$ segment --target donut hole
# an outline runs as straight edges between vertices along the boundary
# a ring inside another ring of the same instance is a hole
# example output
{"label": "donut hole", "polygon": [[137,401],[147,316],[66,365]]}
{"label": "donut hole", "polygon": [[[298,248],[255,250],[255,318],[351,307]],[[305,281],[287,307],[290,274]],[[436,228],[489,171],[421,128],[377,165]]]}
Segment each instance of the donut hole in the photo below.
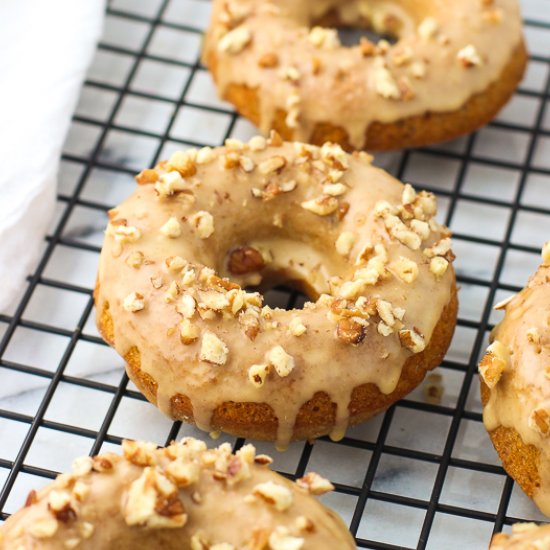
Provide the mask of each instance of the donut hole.
{"label": "donut hole", "polygon": [[351,47],[359,44],[364,37],[374,44],[383,39],[391,44],[397,43],[401,38],[415,33],[416,28],[420,21],[417,15],[421,10],[418,5],[407,5],[411,2],[384,2],[373,0],[355,0],[346,2],[325,2],[315,6],[309,22],[310,28],[317,26],[336,28],[340,41],[345,47]]}

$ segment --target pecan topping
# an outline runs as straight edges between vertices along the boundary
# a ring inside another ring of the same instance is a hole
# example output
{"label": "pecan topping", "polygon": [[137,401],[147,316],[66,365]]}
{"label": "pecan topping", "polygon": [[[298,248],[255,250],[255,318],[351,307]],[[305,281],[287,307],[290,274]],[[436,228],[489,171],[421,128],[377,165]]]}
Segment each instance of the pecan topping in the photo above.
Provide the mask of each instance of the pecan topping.
{"label": "pecan topping", "polygon": [[359,344],[365,339],[365,326],[362,324],[351,318],[342,318],[337,325],[337,337],[344,342],[350,344]]}
{"label": "pecan topping", "polygon": [[265,262],[260,252],[256,249],[250,246],[242,246],[231,251],[229,255],[228,266],[229,272],[235,275],[241,275],[259,271],[265,267]]}

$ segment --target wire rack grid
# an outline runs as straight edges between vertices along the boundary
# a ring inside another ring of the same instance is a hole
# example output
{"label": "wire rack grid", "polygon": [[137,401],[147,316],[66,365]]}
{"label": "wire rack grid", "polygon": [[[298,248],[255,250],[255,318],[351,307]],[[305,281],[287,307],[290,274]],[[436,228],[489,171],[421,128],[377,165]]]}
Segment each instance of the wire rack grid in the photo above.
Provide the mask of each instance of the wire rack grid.
{"label": "wire rack grid", "polygon": [[[216,97],[209,75],[199,61],[201,35],[209,20],[209,0],[110,0],[104,34],[83,90],[63,154],[56,216],[35,269],[17,305],[0,318],[0,522],[21,506],[29,489],[43,486],[79,455],[118,449],[123,437],[149,439],[162,445],[185,434],[206,437],[189,426],[170,422],[146,402],[126,376],[120,359],[100,338],[95,328],[92,291],[107,211],[133,190],[133,174],[180,148],[220,144],[228,137],[248,138],[256,131]],[[322,499],[345,518],[360,548],[389,549],[486,548],[492,534],[519,520],[544,520],[503,470],[482,425],[476,364],[498,316],[491,306],[520,289],[537,265],[540,246],[550,235],[550,1],[524,0],[525,29],[531,54],[528,72],[514,99],[492,124],[475,134],[443,145],[379,156],[376,161],[399,178],[437,193],[440,219],[453,229],[461,303],[455,339],[439,371],[445,391],[440,403],[427,403],[420,388],[374,420],[350,430],[340,443],[321,438],[316,444],[298,443],[281,455],[266,443],[257,446],[275,457],[275,468],[292,479],[312,469],[332,479],[337,490]],[[293,307],[301,298],[282,289],[273,291],[269,300]],[[222,436],[238,448],[244,441]]]}

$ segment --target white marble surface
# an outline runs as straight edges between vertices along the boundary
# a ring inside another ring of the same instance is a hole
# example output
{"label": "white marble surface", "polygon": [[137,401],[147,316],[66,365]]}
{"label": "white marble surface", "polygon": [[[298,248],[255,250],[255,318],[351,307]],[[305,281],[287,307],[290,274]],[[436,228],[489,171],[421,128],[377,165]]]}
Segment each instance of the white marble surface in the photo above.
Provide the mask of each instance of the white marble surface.
{"label": "white marble surface", "polygon": [[[0,362],[0,460],[13,461],[27,433],[29,423],[6,418],[1,410],[32,417],[40,406],[51,377],[68,350],[70,335],[81,322],[86,340],[80,338],[70,353],[64,373],[69,377],[103,383],[101,391],[61,381],[43,416],[45,420],[95,432],[101,428],[123,374],[123,361],[109,348],[93,339],[98,336],[92,313],[83,319],[93,285],[107,209],[123,199],[135,187],[131,173],[117,170],[116,166],[135,171],[151,162],[170,118],[176,117],[172,130],[160,153],[161,159],[182,146],[177,139],[219,144],[231,120],[231,107],[217,99],[208,72],[162,61],[164,57],[193,64],[197,58],[199,35],[160,25],[155,34],[131,83],[98,158],[104,167],[93,166],[80,196],[84,200],[103,205],[105,209],[77,205],[64,228],[63,238],[93,246],[87,251],[58,244],[45,269],[43,277],[83,289],[70,292],[39,283],[21,318],[27,322],[51,325],[62,332],[54,334],[18,325]],[[491,126],[478,133],[462,185],[450,226],[458,234],[454,246],[458,275],[490,283],[500,252],[500,241],[506,233],[530,134]],[[420,459],[423,453],[436,456],[443,452],[452,418],[448,415],[399,406],[395,409],[385,445],[412,451],[411,458],[384,451],[380,457],[372,487],[373,491],[429,502],[439,463]],[[445,221],[462,165],[452,154],[464,152],[468,140],[463,139],[410,153],[403,179],[419,186],[425,185],[439,194],[440,219]],[[369,498],[357,532],[360,537],[405,547],[416,546],[426,510]],[[439,501],[443,504],[492,513],[496,513],[505,479],[501,473],[488,473],[450,466]],[[84,161],[89,158],[119,93],[88,84],[84,89],[76,113],[89,121],[73,123],[64,151]],[[500,283],[521,286],[539,262],[536,250],[550,235],[550,216],[520,210],[512,232],[511,242],[533,248],[533,252],[507,251]],[[322,441],[315,443],[307,467],[358,490],[362,485],[372,457],[371,450]],[[55,471],[67,469],[74,455],[89,453],[95,439],[40,426],[23,464]],[[164,444],[172,426],[154,407],[129,395],[124,395],[106,432],[111,436],[141,438]],[[485,548],[492,531],[492,523],[436,512],[427,549]],[[440,406],[454,409],[462,387],[466,366],[479,358],[471,356],[477,330],[460,325],[446,358],[464,369],[439,368],[445,390]],[[499,462],[480,421],[462,418],[451,456],[456,459],[497,466]],[[88,76],[91,82],[122,85],[134,61],[130,54],[99,50]],[[104,43],[138,52],[149,29],[146,23],[108,15]],[[162,21],[206,26],[209,3],[199,0],[171,0]],[[461,283],[460,320],[479,322],[488,298],[488,286]],[[529,128],[539,107],[539,99],[518,95],[497,119]],[[520,201],[521,205],[550,208],[550,176],[531,172]],[[20,506],[29,489],[43,486],[47,479],[20,472],[3,511],[10,513]],[[277,470],[295,473],[305,444],[295,443],[285,454],[277,453],[270,444],[261,443],[259,449],[274,455]],[[58,192],[63,196],[71,196],[84,170],[83,161],[63,160]],[[543,519],[516,486],[506,513],[517,518]],[[161,0],[114,0],[111,7],[148,17],[156,13]],[[322,498],[351,522],[358,496],[335,492]],[[382,420],[381,416],[348,431],[350,439],[375,444]],[[521,88],[540,92],[548,75],[548,64],[533,62]],[[532,52],[547,56],[550,32],[531,27],[526,30]],[[525,13],[532,18],[550,18],[545,0],[525,0]],[[550,139],[538,138],[535,165],[550,167]],[[465,407],[468,412],[480,413],[478,381],[474,379]],[[238,118],[231,135],[245,139],[256,133],[248,122]],[[378,164],[393,172],[398,169],[401,153],[377,156]],[[407,397],[410,402],[425,403],[421,387]],[[175,104],[185,86],[191,107]],[[483,236],[489,243],[479,244],[464,240],[464,236]],[[185,424],[178,435],[204,435]],[[8,368],[12,363],[37,370],[32,374]],[[132,92],[154,94],[166,100],[145,100]],[[475,196],[499,202],[495,206],[470,200]],[[508,169],[488,164],[485,160],[509,162]],[[510,290],[498,289],[495,302],[511,294]],[[128,134],[127,128],[142,129],[150,135]],[[224,112],[203,112],[200,106],[214,106]],[[9,470],[0,466],[0,488]],[[493,311],[490,321],[496,323],[502,314]],[[114,443],[104,443],[103,450],[117,449]],[[433,148],[450,156],[432,156]],[[0,320],[0,339],[7,326]],[[550,130],[550,109],[544,126]],[[67,202],[58,202],[59,216]],[[270,301],[285,299],[275,293]]]}

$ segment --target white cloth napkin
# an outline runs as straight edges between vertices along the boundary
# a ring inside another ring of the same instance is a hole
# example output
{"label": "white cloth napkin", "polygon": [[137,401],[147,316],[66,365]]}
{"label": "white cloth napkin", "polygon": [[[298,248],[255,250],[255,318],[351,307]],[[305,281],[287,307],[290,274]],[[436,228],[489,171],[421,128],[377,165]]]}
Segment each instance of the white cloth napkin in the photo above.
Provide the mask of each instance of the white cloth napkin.
{"label": "white cloth napkin", "polygon": [[105,0],[0,0],[0,312],[6,311],[9,306],[20,298],[25,278],[36,263],[43,239],[54,210],[57,174],[62,147],[78,97],[80,88],[100,35]]}

